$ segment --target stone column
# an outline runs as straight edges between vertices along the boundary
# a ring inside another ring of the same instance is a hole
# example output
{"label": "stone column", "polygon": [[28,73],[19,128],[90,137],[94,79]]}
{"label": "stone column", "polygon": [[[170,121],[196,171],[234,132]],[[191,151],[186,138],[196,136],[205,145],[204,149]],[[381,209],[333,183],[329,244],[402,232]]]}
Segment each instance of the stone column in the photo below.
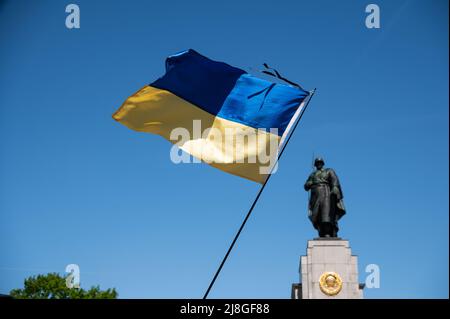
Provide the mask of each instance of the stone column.
{"label": "stone column", "polygon": [[359,299],[363,298],[363,294],[362,290],[364,285],[358,283],[358,269],[357,256],[353,256],[348,241],[337,238],[318,238],[308,241],[307,252],[306,256],[301,256],[300,265],[300,277],[301,283],[292,285],[292,299]]}

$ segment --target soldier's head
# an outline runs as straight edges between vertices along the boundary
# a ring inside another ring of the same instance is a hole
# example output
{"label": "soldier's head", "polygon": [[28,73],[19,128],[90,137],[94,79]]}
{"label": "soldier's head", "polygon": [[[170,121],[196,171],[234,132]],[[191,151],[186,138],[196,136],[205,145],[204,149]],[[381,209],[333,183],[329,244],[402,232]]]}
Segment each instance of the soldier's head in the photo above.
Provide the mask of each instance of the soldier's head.
{"label": "soldier's head", "polygon": [[319,157],[317,157],[314,162],[314,166],[318,169],[321,169],[324,165],[325,164],[323,158]]}

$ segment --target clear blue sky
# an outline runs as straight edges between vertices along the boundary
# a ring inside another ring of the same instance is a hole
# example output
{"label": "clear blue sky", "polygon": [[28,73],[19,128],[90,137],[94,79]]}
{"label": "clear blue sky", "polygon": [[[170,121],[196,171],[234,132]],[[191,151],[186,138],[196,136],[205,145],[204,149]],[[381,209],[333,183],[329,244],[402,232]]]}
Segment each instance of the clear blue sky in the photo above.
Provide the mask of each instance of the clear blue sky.
{"label": "clear blue sky", "polygon": [[[439,1],[122,1],[74,1],[81,8],[81,28],[70,30],[65,27],[67,1],[0,1],[0,294],[22,286],[24,277],[45,272],[64,272],[66,264],[77,263],[80,267],[82,288],[97,284],[103,288],[116,287],[121,298],[201,298],[260,185],[203,165],[174,165],[169,158],[171,144],[158,136],[137,133],[115,122],[110,116],[130,94],[163,74],[165,56],[191,47],[209,57],[246,69],[267,62],[307,89],[319,88],[281,160],[279,171],[271,179],[209,297],[216,298],[290,298],[291,283],[298,282],[298,256],[305,254],[307,240],[317,236],[306,216],[307,195],[302,186],[310,171],[312,153],[324,155],[327,164],[338,172],[343,188],[348,213],[341,221],[341,236],[349,240],[354,254],[359,255],[360,281],[364,281],[366,264],[376,263],[381,267],[381,288],[365,290],[366,298],[448,298],[448,213],[449,209],[448,88],[448,1]],[[365,28],[365,5],[374,2],[381,8],[381,30]]]}

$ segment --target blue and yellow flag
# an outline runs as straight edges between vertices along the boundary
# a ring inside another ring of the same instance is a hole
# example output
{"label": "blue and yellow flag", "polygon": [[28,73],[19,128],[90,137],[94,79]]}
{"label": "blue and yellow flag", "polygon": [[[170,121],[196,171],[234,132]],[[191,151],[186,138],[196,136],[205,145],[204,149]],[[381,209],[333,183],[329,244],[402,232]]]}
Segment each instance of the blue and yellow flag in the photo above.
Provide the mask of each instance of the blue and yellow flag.
{"label": "blue and yellow flag", "polygon": [[273,83],[253,76],[240,69],[221,62],[213,61],[191,49],[168,57],[166,61],[166,73],[151,84],[145,86],[128,98],[114,114],[114,119],[133,130],[161,135],[198,160],[205,162],[221,170],[261,183],[265,181],[276,159],[279,147],[283,142],[300,111],[309,92],[287,85]]}

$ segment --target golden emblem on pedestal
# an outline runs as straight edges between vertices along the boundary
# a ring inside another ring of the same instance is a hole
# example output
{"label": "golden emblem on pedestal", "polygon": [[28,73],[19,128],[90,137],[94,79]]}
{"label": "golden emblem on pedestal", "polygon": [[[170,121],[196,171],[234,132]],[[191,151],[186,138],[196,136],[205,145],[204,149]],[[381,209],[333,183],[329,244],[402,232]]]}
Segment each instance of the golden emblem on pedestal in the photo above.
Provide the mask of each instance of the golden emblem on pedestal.
{"label": "golden emblem on pedestal", "polygon": [[319,280],[320,286],[321,291],[325,294],[329,296],[333,296],[338,294],[341,291],[342,287],[342,280],[338,274],[334,272],[326,272],[321,275],[321,276]]}

